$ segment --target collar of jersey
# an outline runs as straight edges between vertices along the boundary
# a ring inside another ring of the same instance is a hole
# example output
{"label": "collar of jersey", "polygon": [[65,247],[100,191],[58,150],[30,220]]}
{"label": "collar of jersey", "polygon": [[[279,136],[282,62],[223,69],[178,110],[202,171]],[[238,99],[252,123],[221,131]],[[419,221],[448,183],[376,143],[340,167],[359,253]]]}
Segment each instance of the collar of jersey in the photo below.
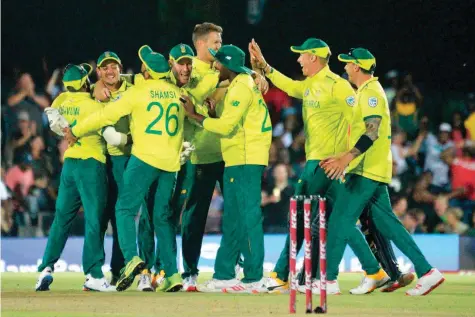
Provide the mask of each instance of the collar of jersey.
{"label": "collar of jersey", "polygon": [[312,80],[317,80],[321,79],[325,77],[329,71],[329,66],[327,65],[323,68],[317,73],[311,77],[308,78]]}
{"label": "collar of jersey", "polygon": [[361,91],[371,83],[371,82],[378,81],[378,77],[374,77],[372,78],[371,78],[365,82],[358,88],[357,93],[359,93]]}
{"label": "collar of jersey", "polygon": [[212,63],[211,65],[201,60],[199,60],[196,56],[193,60],[193,69],[195,69],[196,68],[198,72],[205,72],[210,71],[217,72],[217,70],[212,67]]}

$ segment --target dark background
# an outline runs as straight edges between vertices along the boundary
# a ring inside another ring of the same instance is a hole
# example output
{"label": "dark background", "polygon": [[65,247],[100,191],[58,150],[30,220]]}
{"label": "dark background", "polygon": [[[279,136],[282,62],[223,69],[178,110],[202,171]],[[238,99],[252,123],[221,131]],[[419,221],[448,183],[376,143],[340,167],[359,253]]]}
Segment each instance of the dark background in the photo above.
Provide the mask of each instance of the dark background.
{"label": "dark background", "polygon": [[381,76],[390,69],[413,72],[415,83],[429,88],[468,92],[474,90],[475,26],[475,1],[452,1],[324,0],[307,1],[299,0],[288,1],[266,0],[262,20],[256,25],[249,24],[246,17],[247,0],[213,0],[156,0],[152,1],[94,0],[73,1],[5,0],[2,4],[2,70],[3,88],[14,81],[14,69],[31,72],[38,83],[43,83],[46,76],[43,71],[42,58],[46,61],[50,73],[57,67],[63,66],[69,62],[77,63],[97,58],[105,49],[119,53],[125,67],[132,67],[137,71],[139,66],[137,51],[142,44],[149,44],[153,49],[168,55],[169,48],[180,42],[191,44],[191,33],[195,24],[206,21],[220,24],[224,29],[223,37],[224,43],[237,45],[247,51],[246,45],[252,37],[256,38],[269,62],[277,68],[290,75],[299,74],[300,68],[296,61],[297,56],[289,51],[289,46],[299,44],[309,36],[322,38],[330,45],[333,55],[331,62],[332,69],[341,74],[344,65],[337,61],[336,55],[353,47],[363,46],[370,49],[377,58],[377,75]]}

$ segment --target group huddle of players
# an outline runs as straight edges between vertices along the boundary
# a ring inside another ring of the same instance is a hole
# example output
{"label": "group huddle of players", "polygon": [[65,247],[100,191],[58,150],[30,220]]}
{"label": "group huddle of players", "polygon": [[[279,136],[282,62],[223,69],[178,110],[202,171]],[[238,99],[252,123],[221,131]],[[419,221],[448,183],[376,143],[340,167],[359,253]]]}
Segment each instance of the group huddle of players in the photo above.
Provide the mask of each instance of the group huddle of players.
{"label": "group huddle of players", "polygon": [[[416,276],[399,271],[390,240],[412,261],[418,278],[417,286],[406,293],[414,296],[428,294],[445,280],[442,274],[429,264],[412,238],[392,212],[387,189],[392,169],[390,115],[385,93],[374,74],[377,59],[366,49],[359,47],[337,57],[345,64],[348,81],[333,73],[328,66],[332,51],[322,39],[309,38],[302,45],[290,47],[298,56],[305,80],[295,81],[279,72],[267,63],[258,44],[253,39],[248,47],[252,69],[246,67],[246,53],[234,45],[222,45],[222,27],[208,22],[194,26],[192,39],[196,54],[187,44],[178,44],[171,49],[167,58],[144,44],[137,53],[142,63],[140,75],[121,75],[123,67],[119,55],[108,50],[98,57],[96,72],[99,80],[91,85],[88,75],[94,70],[89,64],[67,65],[62,78],[66,90],[46,110],[51,130],[68,141],[69,147],[65,153],[55,214],[36,284],[36,291],[48,291],[53,280],[54,266],[64,249],[72,221],[82,204],[85,218],[85,233],[83,254],[84,290],[103,291],[125,291],[139,275],[137,290],[170,292],[285,293],[289,288],[289,238],[284,246],[276,266],[267,278],[263,276],[264,248],[261,205],[261,176],[267,164],[272,137],[272,126],[263,96],[268,88],[267,79],[290,96],[303,100],[303,117],[305,136],[306,165],[296,187],[295,195],[321,195],[328,200],[327,289],[328,294],[340,294],[337,270],[347,243],[361,262],[365,277],[359,286],[350,290],[350,294],[367,294],[379,288],[388,293],[410,284]],[[216,182],[220,185],[224,199],[221,242],[216,257],[213,278],[202,284],[197,284],[199,259],[207,215]],[[110,221],[113,229],[113,243],[110,281],[106,280],[102,271],[105,260],[104,236]],[[178,273],[176,233],[180,218],[184,273]],[[320,294],[318,261],[314,260],[312,293]],[[297,248],[302,247],[303,225],[297,229]],[[314,227],[318,225],[317,212],[312,210]],[[312,230],[312,239],[318,240],[318,230]],[[298,205],[298,217],[302,217],[303,207]],[[140,213],[138,231],[134,220]],[[312,250],[313,257],[318,257],[318,250]],[[243,278],[238,275],[240,266],[243,270]]]}

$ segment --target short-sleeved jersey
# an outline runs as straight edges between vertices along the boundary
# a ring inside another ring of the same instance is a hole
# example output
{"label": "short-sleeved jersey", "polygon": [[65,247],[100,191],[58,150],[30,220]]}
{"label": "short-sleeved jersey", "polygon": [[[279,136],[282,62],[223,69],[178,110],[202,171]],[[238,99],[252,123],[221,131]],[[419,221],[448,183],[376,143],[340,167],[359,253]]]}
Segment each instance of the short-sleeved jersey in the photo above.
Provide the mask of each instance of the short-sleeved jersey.
{"label": "short-sleeved jersey", "polygon": [[348,173],[357,174],[373,180],[385,183],[390,183],[392,176],[391,130],[390,112],[387,99],[383,88],[375,76],[360,86],[357,92],[357,103],[356,103],[354,120],[352,124],[351,137],[350,144],[353,147],[366,130],[364,121],[374,117],[381,118],[378,137],[371,147],[364,153],[351,162],[348,168]]}
{"label": "short-sleeved jersey", "polygon": [[[208,117],[208,112],[206,106],[204,106],[204,100],[212,95],[218,85],[219,79],[219,71],[216,70],[209,64],[194,57],[193,64],[192,76],[189,83],[183,87],[189,94],[195,106],[197,112],[207,117]],[[205,164],[223,161],[219,136],[214,133],[197,126],[194,126],[194,130],[192,134],[192,142],[195,147],[195,151],[192,152],[191,161],[194,164]]]}
{"label": "short-sleeved jersey", "polygon": [[264,101],[263,97],[251,76],[247,74],[239,74],[231,83],[224,98],[222,112],[219,118],[206,118],[203,122],[203,127],[207,130],[221,135],[221,145],[225,166],[248,165],[263,165],[267,166],[272,135],[272,126],[267,107]]}
{"label": "short-sleeved jersey", "polygon": [[303,114],[304,130],[306,139],[305,148],[307,160],[321,160],[333,155],[344,152],[349,149],[349,129],[353,116],[355,101],[355,94],[349,82],[334,73],[327,66],[311,77],[307,77],[304,81],[296,81],[289,78],[275,70],[266,76],[280,89],[284,91],[289,95],[299,99],[303,99]]}
{"label": "short-sleeved jersey", "polygon": [[164,80],[145,80],[144,82],[128,89],[118,100],[111,102],[101,110],[93,114],[72,129],[74,135],[81,136],[89,131],[115,124],[122,116],[130,115],[130,128],[133,140],[132,154],[144,162],[154,167],[167,171],[174,172],[180,169],[179,157],[183,141],[183,130],[184,112],[179,100],[181,89]]}
{"label": "short-sleeved jersey", "polygon": [[[115,156],[123,155],[130,156],[131,150],[131,144],[122,145],[118,146],[114,146],[107,143],[107,150],[110,155]],[[120,118],[118,122],[114,125],[115,130],[126,135],[130,134],[130,120],[129,116],[125,116]],[[134,85],[123,79],[121,85],[117,91],[111,92],[111,96],[110,101],[106,102],[102,102],[102,104],[106,105],[111,102],[120,98],[123,92],[124,92],[129,88]]]}
{"label": "short-sleeved jersey", "polygon": [[[86,92],[64,92],[55,99],[52,104],[52,108],[56,108],[59,112],[67,121],[72,128],[84,120],[89,117],[88,116],[102,108],[101,104],[91,99],[90,94]],[[92,158],[100,162],[105,163],[106,161],[105,153],[106,149],[105,142],[100,134],[99,128],[96,128],[89,131],[80,137],[76,143],[68,148],[64,154],[64,158],[88,159]]]}

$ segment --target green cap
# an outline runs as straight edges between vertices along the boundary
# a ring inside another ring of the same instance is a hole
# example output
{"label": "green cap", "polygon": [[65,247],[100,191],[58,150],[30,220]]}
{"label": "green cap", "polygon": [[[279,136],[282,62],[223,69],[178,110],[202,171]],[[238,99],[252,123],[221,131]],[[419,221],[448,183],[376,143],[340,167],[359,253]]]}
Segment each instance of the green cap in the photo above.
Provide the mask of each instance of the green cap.
{"label": "green cap", "polygon": [[159,79],[167,76],[170,69],[168,62],[165,57],[161,54],[153,51],[148,45],[143,45],[138,52],[139,57],[145,66],[147,70],[154,79]]}
{"label": "green cap", "polygon": [[314,38],[308,38],[302,45],[298,46],[291,46],[291,48],[290,48],[292,52],[301,53],[309,53],[320,57],[325,58],[331,53],[330,49],[326,42],[320,39]]}
{"label": "green cap", "polygon": [[97,61],[97,66],[100,67],[105,61],[110,60],[116,61],[117,63],[121,65],[121,61],[117,54],[111,51],[106,51],[100,55]]}
{"label": "green cap", "polygon": [[87,80],[88,76],[92,71],[92,66],[86,63],[83,63],[79,65],[69,64],[65,67],[62,81],[65,87],[70,87],[77,91],[77,90],[81,89]]}
{"label": "green cap", "polygon": [[218,61],[224,66],[230,70],[237,73],[243,73],[252,74],[252,70],[244,66],[245,62],[245,53],[241,49],[236,46],[232,45],[224,45],[216,52],[215,50],[209,49],[210,52],[215,58]]}
{"label": "green cap", "polygon": [[366,70],[372,72],[374,72],[376,65],[376,60],[373,54],[368,50],[364,48],[352,48],[348,54],[341,54],[337,57],[340,61],[348,63],[353,63]]}
{"label": "green cap", "polygon": [[169,58],[170,60],[174,60],[178,62],[180,59],[185,58],[193,59],[194,55],[195,56],[193,51],[191,47],[188,45],[181,43],[172,48],[169,54]]}

